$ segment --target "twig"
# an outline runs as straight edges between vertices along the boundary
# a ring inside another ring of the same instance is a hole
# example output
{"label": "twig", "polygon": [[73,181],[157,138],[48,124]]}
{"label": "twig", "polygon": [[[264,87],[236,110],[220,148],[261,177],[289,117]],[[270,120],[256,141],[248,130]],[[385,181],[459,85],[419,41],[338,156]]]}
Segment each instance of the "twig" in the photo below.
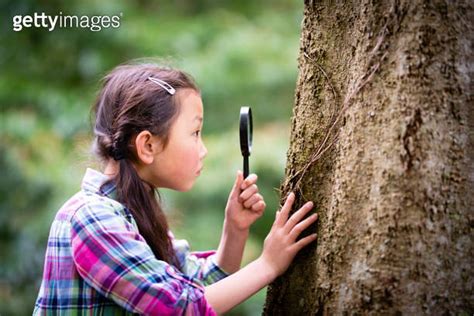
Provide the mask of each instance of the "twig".
{"label": "twig", "polygon": [[[366,84],[372,80],[374,75],[380,67],[381,63],[387,55],[386,51],[376,63],[371,66],[365,73],[356,80],[352,90],[347,94],[339,111],[336,117],[334,118],[335,111],[331,117],[328,129],[323,140],[316,148],[311,155],[310,158],[303,167],[290,177],[286,179],[283,185],[283,189],[278,191],[285,194],[290,190],[297,191],[304,198],[301,188],[301,182],[309,168],[317,162],[336,142],[339,136],[335,134],[335,130],[344,114],[346,112],[355,96],[359,93]],[[388,20],[382,28],[375,45],[369,54],[367,64],[371,64],[372,60],[378,53],[385,39],[387,33],[389,20]],[[323,67],[319,64],[305,52],[302,54],[308,59],[319,69],[326,79],[327,83],[331,89],[331,90],[337,104],[337,93],[333,86],[329,77]],[[394,12],[394,6],[390,11],[389,16]],[[291,187],[290,184],[293,183],[294,179],[297,179]]]}

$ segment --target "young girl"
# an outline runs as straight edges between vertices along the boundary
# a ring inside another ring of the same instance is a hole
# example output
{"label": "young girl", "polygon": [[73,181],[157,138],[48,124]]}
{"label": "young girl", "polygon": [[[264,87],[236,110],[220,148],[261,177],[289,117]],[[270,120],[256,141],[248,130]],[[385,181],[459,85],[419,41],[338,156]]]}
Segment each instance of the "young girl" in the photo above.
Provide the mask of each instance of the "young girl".
{"label": "young girl", "polygon": [[281,210],[276,212],[276,219],[264,243],[263,251],[259,258],[240,269],[242,255],[251,224],[262,215],[266,205],[256,186],[257,176],[253,174],[244,179],[239,170],[226,206],[222,237],[217,251],[190,253],[187,241],[174,239],[155,193],[157,188],[167,188],[180,191],[190,190],[201,171],[207,151],[202,141],[203,107],[199,90],[190,77],[183,72],[150,64],[119,66],[106,76],[95,104],[95,150],[105,166],[102,172],[89,169],[85,172],[80,192],[75,195],[58,211],[51,228],[45,259],[44,274],[34,311],[35,315],[67,314],[82,315],[126,315],[136,313],[150,315],[212,315],[226,312],[264,287],[285,271],[298,251],[316,239],[314,234],[296,241],[299,234],[317,220],[315,215],[303,219],[312,207],[312,202],[307,203],[290,217],[289,213],[295,197],[290,194]]}

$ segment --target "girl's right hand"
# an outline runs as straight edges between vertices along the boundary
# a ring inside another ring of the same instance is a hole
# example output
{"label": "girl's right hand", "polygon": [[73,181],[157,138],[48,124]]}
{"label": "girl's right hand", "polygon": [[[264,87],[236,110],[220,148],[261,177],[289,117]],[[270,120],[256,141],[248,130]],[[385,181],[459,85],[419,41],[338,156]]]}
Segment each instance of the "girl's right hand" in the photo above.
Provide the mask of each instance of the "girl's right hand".
{"label": "girl's right hand", "polygon": [[285,272],[295,256],[302,248],[316,240],[316,234],[310,235],[297,241],[296,240],[300,233],[317,220],[317,214],[314,214],[303,220],[304,216],[313,208],[313,202],[308,202],[305,204],[288,219],[290,211],[295,199],[294,193],[290,193],[281,210],[277,211],[275,220],[271,229],[264,242],[263,250],[260,259],[275,273],[275,277],[280,275]]}
{"label": "girl's right hand", "polygon": [[314,234],[296,241],[299,234],[317,220],[316,214],[303,220],[304,216],[311,210],[313,206],[312,202],[307,203],[297,211],[288,219],[290,211],[295,199],[294,193],[291,193],[286,200],[284,205],[278,213],[271,229],[265,240],[261,256],[256,260],[241,269],[221,280],[205,287],[205,295],[206,299],[218,314],[224,313],[245,300],[273,281],[278,276],[285,272],[298,251],[316,239],[316,235]]}

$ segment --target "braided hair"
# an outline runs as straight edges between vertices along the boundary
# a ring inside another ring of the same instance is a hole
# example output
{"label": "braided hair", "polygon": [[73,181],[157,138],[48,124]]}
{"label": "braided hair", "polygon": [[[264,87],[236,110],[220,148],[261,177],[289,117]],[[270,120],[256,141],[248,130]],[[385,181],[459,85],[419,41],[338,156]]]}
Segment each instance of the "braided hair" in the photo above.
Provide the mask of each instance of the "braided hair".
{"label": "braided hair", "polygon": [[[179,70],[161,67],[154,64],[130,64],[118,66],[105,76],[102,82],[102,87],[93,106],[93,111],[95,115],[94,134],[94,151],[104,163],[112,159],[118,162],[119,170],[112,180],[117,187],[117,200],[125,205],[132,214],[136,222],[140,233],[151,248],[156,258],[163,260],[179,268],[168,232],[168,223],[159,202],[159,194],[153,186],[140,178],[133,164],[138,158],[135,151],[133,138],[142,131],[147,130],[152,134],[161,138],[166,146],[169,139],[170,127],[179,114],[179,105],[174,94],[174,89],[189,88],[199,92],[198,88],[190,76]],[[148,78],[155,78],[164,82],[172,87],[172,91]]]}

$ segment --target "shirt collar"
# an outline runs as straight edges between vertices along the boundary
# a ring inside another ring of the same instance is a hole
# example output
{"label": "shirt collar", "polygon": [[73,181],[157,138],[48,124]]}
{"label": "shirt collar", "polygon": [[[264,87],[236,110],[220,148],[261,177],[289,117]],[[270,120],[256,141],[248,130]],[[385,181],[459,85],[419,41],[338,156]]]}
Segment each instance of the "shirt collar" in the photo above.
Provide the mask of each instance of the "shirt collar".
{"label": "shirt collar", "polygon": [[104,184],[111,179],[110,177],[98,171],[88,167],[82,181],[81,188],[83,191],[109,197],[115,200],[116,194],[116,187],[114,182],[110,182],[105,185]]}

